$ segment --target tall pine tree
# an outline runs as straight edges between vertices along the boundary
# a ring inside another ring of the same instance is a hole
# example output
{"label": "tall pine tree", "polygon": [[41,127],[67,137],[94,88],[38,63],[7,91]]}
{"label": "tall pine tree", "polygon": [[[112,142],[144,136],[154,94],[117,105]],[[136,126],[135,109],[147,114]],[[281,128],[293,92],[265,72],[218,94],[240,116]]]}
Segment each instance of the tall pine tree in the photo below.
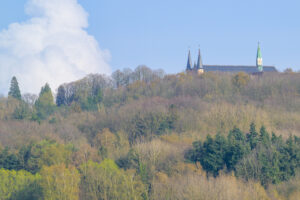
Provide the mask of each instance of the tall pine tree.
{"label": "tall pine tree", "polygon": [[35,104],[36,112],[37,110],[37,115],[38,119],[46,119],[49,115],[53,113],[54,109],[54,99],[51,90],[50,86],[47,83],[44,87],[43,86],[39,95],[39,97]]}
{"label": "tall pine tree", "polygon": [[250,126],[250,130],[248,135],[247,133],[247,139],[250,144],[252,150],[253,149],[257,146],[257,144],[259,141],[259,136],[256,130],[256,127],[253,121]]}
{"label": "tall pine tree", "polygon": [[19,87],[18,82],[15,76],[14,76],[11,81],[10,89],[8,95],[9,96],[10,96],[16,99],[21,100],[21,93]]}
{"label": "tall pine tree", "polygon": [[270,137],[268,132],[267,132],[265,127],[263,125],[260,130],[260,137],[259,135],[260,139],[259,137],[261,143],[264,145],[269,145],[270,141]]}
{"label": "tall pine tree", "polygon": [[58,107],[66,105],[66,92],[64,87],[62,86],[61,85],[58,89],[58,91],[56,99],[56,103]]}

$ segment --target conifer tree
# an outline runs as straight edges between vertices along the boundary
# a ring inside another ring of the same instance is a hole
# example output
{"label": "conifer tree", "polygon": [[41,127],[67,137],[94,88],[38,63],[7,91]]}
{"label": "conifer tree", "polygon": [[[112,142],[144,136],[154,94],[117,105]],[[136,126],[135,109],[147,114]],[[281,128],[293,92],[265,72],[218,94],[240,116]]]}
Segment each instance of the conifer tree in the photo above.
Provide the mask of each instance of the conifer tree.
{"label": "conifer tree", "polygon": [[270,142],[270,137],[268,132],[267,132],[265,127],[263,125],[260,130],[260,141],[261,141],[263,145],[268,145]]}
{"label": "conifer tree", "polygon": [[258,133],[257,133],[255,124],[252,122],[250,126],[250,130],[248,136],[247,134],[247,139],[250,144],[252,150],[253,149],[256,147],[256,146],[259,140]]}
{"label": "conifer tree", "polygon": [[39,97],[35,104],[35,107],[37,111],[37,115],[39,119],[44,119],[48,116],[53,113],[54,109],[54,100],[50,86],[49,87],[48,82],[44,87],[43,86],[39,95]]}
{"label": "conifer tree", "polygon": [[98,103],[102,102],[103,98],[103,93],[101,88],[97,85],[95,85],[92,90],[94,91],[92,91],[93,95],[93,102],[94,104],[98,104]]}
{"label": "conifer tree", "polygon": [[235,169],[235,165],[246,155],[250,152],[250,146],[246,141],[246,139],[244,133],[239,129],[235,127],[234,129],[229,132],[228,139],[228,148],[225,155],[225,162],[228,170],[230,171]]}
{"label": "conifer tree", "polygon": [[40,99],[44,94],[48,94],[51,93],[52,99],[51,103],[53,103],[53,98],[52,94],[51,89],[48,83],[47,82],[43,88],[42,86],[39,96]]}
{"label": "conifer tree", "polygon": [[[208,172],[212,173],[215,177],[220,173],[218,172],[224,168],[225,162],[224,160],[226,151],[227,141],[225,137],[218,133],[214,140],[209,134],[207,137],[206,141],[201,145],[199,150],[198,150],[200,153],[199,160],[203,168],[205,170]],[[198,160],[195,160],[196,163]]]}
{"label": "conifer tree", "polygon": [[21,93],[19,87],[18,82],[15,76],[14,76],[11,81],[10,89],[8,95],[9,96],[10,96],[16,99],[21,100]]}
{"label": "conifer tree", "polygon": [[65,105],[66,105],[66,95],[65,97],[66,93],[65,88],[62,86],[61,85],[58,89],[58,91],[56,99],[56,105],[59,107]]}

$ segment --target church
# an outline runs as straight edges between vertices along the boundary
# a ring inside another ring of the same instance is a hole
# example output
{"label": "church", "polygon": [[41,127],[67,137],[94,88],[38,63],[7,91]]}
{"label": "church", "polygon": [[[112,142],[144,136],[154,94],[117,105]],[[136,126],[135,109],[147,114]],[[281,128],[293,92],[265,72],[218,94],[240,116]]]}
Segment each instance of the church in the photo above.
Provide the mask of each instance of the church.
{"label": "church", "polygon": [[189,50],[188,56],[188,60],[186,68],[186,72],[189,73],[193,73],[202,74],[206,72],[230,72],[228,73],[244,72],[250,74],[261,74],[265,72],[277,72],[277,69],[273,66],[263,66],[263,62],[261,52],[260,45],[258,44],[257,54],[256,59],[256,66],[238,65],[203,65],[202,60],[200,49],[199,50],[197,63],[193,64],[192,66],[191,54]]}

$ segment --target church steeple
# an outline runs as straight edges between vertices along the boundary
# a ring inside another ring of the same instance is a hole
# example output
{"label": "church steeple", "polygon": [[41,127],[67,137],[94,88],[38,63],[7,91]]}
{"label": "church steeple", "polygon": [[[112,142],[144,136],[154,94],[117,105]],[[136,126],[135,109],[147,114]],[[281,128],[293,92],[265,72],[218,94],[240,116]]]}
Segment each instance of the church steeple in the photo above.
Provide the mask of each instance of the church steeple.
{"label": "church steeple", "polygon": [[188,58],[187,64],[186,71],[191,71],[192,69],[192,67],[191,54],[189,49]]}
{"label": "church steeple", "polygon": [[259,42],[258,44],[257,54],[256,63],[256,67],[257,67],[259,72],[262,72],[263,70],[263,62],[261,53],[260,44]]}
{"label": "church steeple", "polygon": [[200,75],[204,73],[204,70],[202,60],[200,48],[199,47],[198,59],[196,69],[198,75]]}
{"label": "church steeple", "polygon": [[201,52],[199,48],[198,59],[197,66],[197,70],[202,69],[203,69],[203,65],[202,61]]}

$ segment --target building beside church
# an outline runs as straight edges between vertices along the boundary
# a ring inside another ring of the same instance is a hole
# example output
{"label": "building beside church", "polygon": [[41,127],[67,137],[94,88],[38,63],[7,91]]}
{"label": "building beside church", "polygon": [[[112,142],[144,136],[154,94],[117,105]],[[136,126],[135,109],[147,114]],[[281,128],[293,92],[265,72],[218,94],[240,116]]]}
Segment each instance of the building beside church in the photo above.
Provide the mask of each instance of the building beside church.
{"label": "building beside church", "polygon": [[188,56],[188,60],[186,70],[187,73],[193,73],[202,74],[206,72],[229,72],[233,73],[238,72],[244,72],[250,74],[261,74],[265,72],[277,72],[277,69],[273,66],[263,66],[263,62],[261,52],[260,45],[258,45],[256,60],[256,66],[238,65],[203,65],[202,60],[200,49],[199,50],[197,63],[193,64],[192,66],[191,54],[189,50]]}

